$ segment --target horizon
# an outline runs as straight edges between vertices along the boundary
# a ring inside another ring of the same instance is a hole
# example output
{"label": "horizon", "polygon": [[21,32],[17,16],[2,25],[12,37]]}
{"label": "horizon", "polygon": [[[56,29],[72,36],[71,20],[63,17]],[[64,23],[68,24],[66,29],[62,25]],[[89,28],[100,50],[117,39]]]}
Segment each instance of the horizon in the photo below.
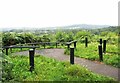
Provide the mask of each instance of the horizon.
{"label": "horizon", "polygon": [[37,1],[32,0],[28,0],[24,1],[25,0],[18,1],[14,0],[6,1],[0,1],[0,7],[1,13],[0,18],[0,28],[16,28],[27,27],[31,28],[35,27],[40,28],[49,27],[53,27],[66,26],[78,24],[103,25],[117,26],[118,24],[118,1],[120,0],[104,0],[98,1],[94,0],[90,1],[84,0],[85,1],[79,0],[62,0],[58,1],[54,0],[49,1],[45,0],[44,1],[36,0]]}
{"label": "horizon", "polygon": [[108,26],[108,27],[112,25],[100,25],[88,24],[70,24],[72,25],[68,25],[58,26],[54,26],[42,27],[5,27],[0,29],[24,29],[22,28],[26,29],[29,28],[30,29],[34,28],[35,30],[36,28],[39,29],[45,28],[43,29],[47,28],[52,29],[53,28],[57,28],[70,27],[68,26],[72,27],[70,26],[80,25],[85,26],[83,25],[94,26],[104,26],[102,27],[107,26]]}
{"label": "horizon", "polygon": [[[23,31],[28,30],[49,30],[62,29],[97,29],[106,28],[113,27],[109,25],[99,25],[85,24],[74,24],[72,25],[59,26],[47,27],[11,27],[1,28],[0,31],[4,31],[17,30],[25,30]],[[114,27],[116,27],[116,26],[112,26]]]}

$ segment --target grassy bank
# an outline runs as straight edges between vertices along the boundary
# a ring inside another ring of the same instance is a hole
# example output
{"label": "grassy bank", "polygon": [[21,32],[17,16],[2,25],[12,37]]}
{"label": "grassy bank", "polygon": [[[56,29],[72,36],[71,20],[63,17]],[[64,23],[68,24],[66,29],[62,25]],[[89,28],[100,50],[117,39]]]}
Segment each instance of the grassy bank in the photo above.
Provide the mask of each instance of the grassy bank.
{"label": "grassy bank", "polygon": [[93,73],[85,68],[79,65],[70,65],[69,62],[60,62],[50,58],[44,57],[39,55],[34,57],[35,61],[35,68],[33,72],[31,73],[29,70],[29,57],[21,56],[12,56],[8,55],[11,57],[5,56],[2,63],[2,72],[3,70],[2,76],[2,80],[3,82],[10,81],[113,81],[113,79],[111,78],[100,75]]}
{"label": "grassy bank", "polygon": [[[85,48],[85,44],[83,43],[77,43],[77,48],[75,50],[75,56],[78,57],[79,57],[91,60],[95,61],[99,61],[98,46],[100,44],[96,43],[89,43],[87,48],[86,46]],[[105,55],[104,53],[103,56],[103,63],[114,66],[115,67],[116,67],[120,68],[120,65],[118,61],[120,60],[119,56],[118,55],[118,45],[107,44],[106,51]],[[69,55],[70,53],[69,49],[66,48],[64,52],[65,54]]]}

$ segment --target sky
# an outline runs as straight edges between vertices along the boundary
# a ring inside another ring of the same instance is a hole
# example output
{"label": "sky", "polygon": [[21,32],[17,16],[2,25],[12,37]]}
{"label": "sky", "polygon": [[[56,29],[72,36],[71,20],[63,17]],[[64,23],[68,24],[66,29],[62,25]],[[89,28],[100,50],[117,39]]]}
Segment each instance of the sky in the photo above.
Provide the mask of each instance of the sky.
{"label": "sky", "polygon": [[23,27],[27,27],[31,28],[36,27],[42,28],[40,27],[46,27],[63,26],[77,24],[85,24],[106,25],[117,26],[118,24],[118,1],[120,0],[1,0],[0,3],[0,28],[8,28],[13,27],[18,28]]}

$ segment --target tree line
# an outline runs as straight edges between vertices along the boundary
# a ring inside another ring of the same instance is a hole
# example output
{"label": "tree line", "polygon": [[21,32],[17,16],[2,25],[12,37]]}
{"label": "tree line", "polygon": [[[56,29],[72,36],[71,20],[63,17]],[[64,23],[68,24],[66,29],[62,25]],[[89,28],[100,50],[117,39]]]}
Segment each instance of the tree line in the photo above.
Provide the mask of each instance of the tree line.
{"label": "tree line", "polygon": [[86,30],[76,29],[72,30],[68,29],[69,30],[58,30],[54,31],[54,33],[39,33],[36,34],[35,32],[18,32],[20,33],[16,32],[4,32],[0,33],[2,34],[2,45],[5,46],[20,44],[28,43],[41,42],[67,42],[75,40],[77,40],[82,43],[84,42],[86,37],[90,40],[87,42],[92,42],[99,41],[99,38],[103,38],[103,39],[105,38],[109,43],[113,43],[113,44],[117,43],[118,39],[117,37],[118,35],[118,31],[120,30],[116,30],[119,28],[117,27],[109,27],[107,28],[100,29]]}

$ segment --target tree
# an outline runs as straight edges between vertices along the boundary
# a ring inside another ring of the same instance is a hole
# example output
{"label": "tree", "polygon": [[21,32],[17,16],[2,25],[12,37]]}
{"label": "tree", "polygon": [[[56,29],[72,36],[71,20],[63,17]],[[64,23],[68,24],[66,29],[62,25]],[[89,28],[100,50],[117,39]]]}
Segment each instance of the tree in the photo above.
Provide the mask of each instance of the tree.
{"label": "tree", "polygon": [[68,33],[66,33],[64,37],[65,38],[65,42],[69,42],[74,40],[73,36],[75,35],[71,32]]}
{"label": "tree", "polygon": [[50,42],[50,37],[49,39],[48,35],[43,35],[41,39],[42,42]]}
{"label": "tree", "polygon": [[63,32],[59,31],[56,33],[56,37],[55,37],[57,42],[64,42],[66,40],[64,38],[65,34]]}
{"label": "tree", "polygon": [[[81,42],[85,42],[85,37],[89,38],[90,39],[92,38],[90,37],[92,37],[90,32],[86,31],[82,30],[84,31],[81,31],[77,32],[75,37],[76,39],[77,40]],[[89,41],[90,41],[91,40],[89,40]]]}
{"label": "tree", "polygon": [[7,32],[9,33],[3,33],[2,41],[3,43],[2,42],[3,46],[7,46],[16,44],[17,43],[15,38],[16,34],[17,33],[11,32]]}

